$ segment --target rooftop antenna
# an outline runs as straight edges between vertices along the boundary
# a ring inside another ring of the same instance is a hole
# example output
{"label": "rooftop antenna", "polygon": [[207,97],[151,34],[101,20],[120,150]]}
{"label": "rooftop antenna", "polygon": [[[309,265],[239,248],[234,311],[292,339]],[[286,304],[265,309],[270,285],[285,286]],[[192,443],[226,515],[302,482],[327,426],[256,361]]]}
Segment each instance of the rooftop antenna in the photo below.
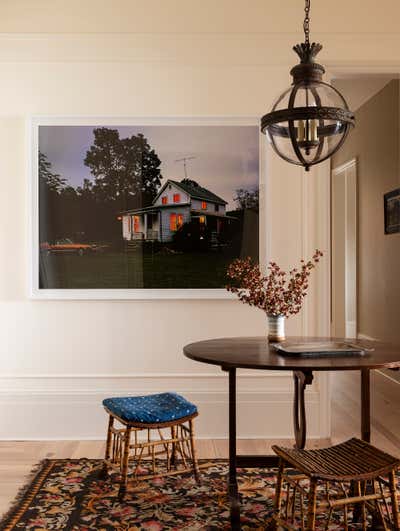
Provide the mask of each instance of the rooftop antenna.
{"label": "rooftop antenna", "polygon": [[190,160],[191,160],[198,158],[194,156],[189,156],[191,157],[184,157],[180,159],[175,160],[175,162],[183,162],[185,178],[186,179],[188,178],[187,171],[187,161]]}

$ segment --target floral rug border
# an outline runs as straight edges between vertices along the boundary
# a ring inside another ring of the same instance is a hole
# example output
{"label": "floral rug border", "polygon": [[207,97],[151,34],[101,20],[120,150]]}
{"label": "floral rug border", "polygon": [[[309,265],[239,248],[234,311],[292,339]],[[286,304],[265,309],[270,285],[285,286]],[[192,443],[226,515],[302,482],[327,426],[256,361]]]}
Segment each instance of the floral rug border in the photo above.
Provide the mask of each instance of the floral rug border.
{"label": "floral rug border", "polygon": [[44,459],[36,464],[26,478],[26,483],[19,490],[11,505],[10,509],[0,517],[0,531],[7,531],[13,528],[20,518],[29,507],[53,468],[59,461],[80,461],[80,459]]}

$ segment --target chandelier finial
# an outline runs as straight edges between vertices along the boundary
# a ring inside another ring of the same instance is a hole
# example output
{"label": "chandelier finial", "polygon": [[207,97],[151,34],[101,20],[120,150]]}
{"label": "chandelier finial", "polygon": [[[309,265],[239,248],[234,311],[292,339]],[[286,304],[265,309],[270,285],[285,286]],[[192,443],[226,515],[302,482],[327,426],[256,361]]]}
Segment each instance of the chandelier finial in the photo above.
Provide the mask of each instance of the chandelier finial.
{"label": "chandelier finial", "polygon": [[312,44],[306,42],[302,43],[293,46],[293,50],[297,53],[302,63],[309,63],[314,62],[314,59],[317,55],[322,49],[322,44],[313,42]]}

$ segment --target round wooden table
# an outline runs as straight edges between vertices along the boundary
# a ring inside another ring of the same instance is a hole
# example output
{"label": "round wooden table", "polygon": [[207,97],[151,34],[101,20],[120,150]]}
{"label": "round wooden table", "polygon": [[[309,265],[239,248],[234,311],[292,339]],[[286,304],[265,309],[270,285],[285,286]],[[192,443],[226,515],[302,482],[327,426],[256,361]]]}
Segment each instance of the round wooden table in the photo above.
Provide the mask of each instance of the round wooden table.
{"label": "round wooden table", "polygon": [[229,467],[228,488],[231,511],[231,525],[234,530],[240,530],[240,510],[236,467],[266,467],[277,466],[277,456],[237,455],[236,450],[236,370],[240,368],[264,370],[283,370],[292,371],[295,385],[293,416],[296,447],[304,448],[306,440],[306,420],[304,394],[306,386],[312,383],[314,371],[328,371],[359,370],[361,374],[361,438],[370,443],[370,370],[382,368],[400,368],[400,345],[393,345],[381,342],[324,337],[315,338],[291,337],[286,340],[294,343],[315,342],[345,342],[367,349],[364,355],[339,355],[319,357],[283,356],[277,353],[266,337],[237,337],[206,340],[189,344],[184,347],[185,356],[195,361],[219,366],[229,373]]}

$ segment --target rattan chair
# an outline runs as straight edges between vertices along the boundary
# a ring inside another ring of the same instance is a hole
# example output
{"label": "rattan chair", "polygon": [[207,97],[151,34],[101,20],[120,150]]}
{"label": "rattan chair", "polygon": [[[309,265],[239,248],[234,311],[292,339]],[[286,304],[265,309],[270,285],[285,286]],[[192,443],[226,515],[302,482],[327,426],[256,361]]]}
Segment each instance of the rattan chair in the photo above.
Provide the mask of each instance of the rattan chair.
{"label": "rattan chair", "polygon": [[[156,477],[179,474],[187,472],[193,472],[195,479],[199,482],[199,470],[196,456],[193,419],[198,416],[197,407],[176,393],[164,393],[155,395],[117,398],[110,398],[103,401],[103,405],[109,417],[105,457],[101,476],[106,479],[109,471],[119,472],[121,479],[118,496],[121,502],[126,492],[128,481],[136,482]],[[120,429],[114,426],[115,420],[120,424]]]}
{"label": "rattan chair", "polygon": [[399,530],[399,510],[397,497],[395,472],[400,464],[400,460],[382,451],[363,441],[353,438],[341,444],[328,448],[312,450],[303,450],[273,446],[273,450],[280,457],[275,497],[274,521],[270,529],[279,528],[313,531],[320,514],[328,530],[334,510],[343,509],[343,529],[347,531],[349,524],[348,506],[353,506],[353,521],[358,520],[363,530],[367,528],[368,514],[372,515],[373,520],[372,529],[390,529]]}

